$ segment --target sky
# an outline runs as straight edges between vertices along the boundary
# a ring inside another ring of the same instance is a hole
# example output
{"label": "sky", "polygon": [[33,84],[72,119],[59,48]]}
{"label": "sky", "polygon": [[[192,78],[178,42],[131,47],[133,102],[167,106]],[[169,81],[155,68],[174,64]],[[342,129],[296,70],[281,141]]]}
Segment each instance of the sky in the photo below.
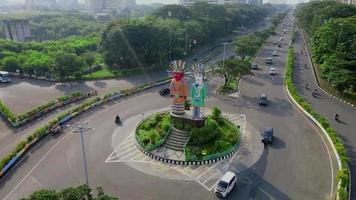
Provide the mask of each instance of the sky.
{"label": "sky", "polygon": [[159,3],[168,4],[177,3],[177,0],[136,0],[137,4],[146,4],[155,3]]}

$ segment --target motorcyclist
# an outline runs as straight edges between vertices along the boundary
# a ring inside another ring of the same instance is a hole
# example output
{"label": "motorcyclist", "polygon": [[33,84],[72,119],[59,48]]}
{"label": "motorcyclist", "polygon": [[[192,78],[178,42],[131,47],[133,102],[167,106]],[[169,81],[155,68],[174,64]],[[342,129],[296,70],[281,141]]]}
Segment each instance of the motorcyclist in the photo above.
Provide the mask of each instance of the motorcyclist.
{"label": "motorcyclist", "polygon": [[337,112],[334,116],[335,120],[338,121],[339,121],[339,114]]}
{"label": "motorcyclist", "polygon": [[120,122],[120,118],[119,115],[116,115],[115,122],[118,123]]}
{"label": "motorcyclist", "polygon": [[312,93],[312,94],[314,97],[318,94],[317,93],[315,89]]}

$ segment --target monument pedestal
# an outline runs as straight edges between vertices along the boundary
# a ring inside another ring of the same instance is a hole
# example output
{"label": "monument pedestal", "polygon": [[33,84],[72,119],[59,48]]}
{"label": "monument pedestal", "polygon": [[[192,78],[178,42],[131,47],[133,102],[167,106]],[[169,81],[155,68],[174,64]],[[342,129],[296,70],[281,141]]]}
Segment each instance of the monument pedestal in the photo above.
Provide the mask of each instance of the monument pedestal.
{"label": "monument pedestal", "polygon": [[192,114],[192,111],[187,111],[186,109],[185,114],[181,115],[173,114],[175,113],[170,112],[170,114],[174,122],[182,122],[183,124],[187,124],[192,127],[196,128],[200,128],[204,127],[205,123],[205,117],[201,118],[194,118]]}

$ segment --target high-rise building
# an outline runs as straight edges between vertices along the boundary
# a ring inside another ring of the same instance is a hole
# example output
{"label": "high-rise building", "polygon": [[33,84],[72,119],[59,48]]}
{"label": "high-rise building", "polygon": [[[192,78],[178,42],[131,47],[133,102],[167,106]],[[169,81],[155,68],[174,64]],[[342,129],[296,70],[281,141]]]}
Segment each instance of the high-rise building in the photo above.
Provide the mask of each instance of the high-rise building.
{"label": "high-rise building", "polygon": [[30,24],[28,20],[23,20],[13,19],[11,20],[3,20],[2,22],[4,27],[5,35],[6,39],[15,41],[19,42],[23,42],[28,41],[32,39],[31,30]]}
{"label": "high-rise building", "polygon": [[178,4],[187,6],[198,2],[206,2],[212,4],[218,4],[222,5],[229,4],[243,3],[248,4],[253,4],[258,5],[262,4],[262,0],[178,0]]}
{"label": "high-rise building", "polygon": [[273,4],[287,4],[287,0],[267,0],[268,3]]}
{"label": "high-rise building", "polygon": [[88,0],[86,3],[88,4],[88,8],[91,12],[98,13],[104,13],[112,11],[110,10],[115,10],[115,11],[127,8],[131,8],[135,6],[136,4],[136,0]]}
{"label": "high-rise building", "polygon": [[56,0],[25,0],[25,5],[26,9],[32,10],[43,9],[50,9],[55,7],[56,5]]}
{"label": "high-rise building", "polygon": [[236,3],[239,1],[237,0],[178,0],[178,4],[183,5],[189,5],[199,2],[205,2],[213,4],[231,4]]}
{"label": "high-rise building", "polygon": [[65,10],[69,10],[78,9],[79,7],[79,5],[78,0],[57,0],[56,5],[57,8]]}

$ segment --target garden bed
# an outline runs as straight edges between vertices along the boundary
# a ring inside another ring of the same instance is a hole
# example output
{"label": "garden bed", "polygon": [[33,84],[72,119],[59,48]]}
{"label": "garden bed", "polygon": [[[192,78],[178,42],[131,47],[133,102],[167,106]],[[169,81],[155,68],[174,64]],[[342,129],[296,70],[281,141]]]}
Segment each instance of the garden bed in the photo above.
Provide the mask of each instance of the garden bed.
{"label": "garden bed", "polygon": [[222,156],[231,152],[236,148],[239,143],[240,139],[240,130],[232,123],[226,119],[221,116],[221,111],[216,108],[214,108],[212,115],[207,117],[205,126],[201,128],[192,128],[190,138],[185,150],[186,161],[207,160],[212,159],[216,157]]}
{"label": "garden bed", "polygon": [[171,124],[171,117],[169,113],[165,113],[157,113],[146,118],[139,124],[136,130],[135,134],[137,142],[142,146],[145,150],[150,151],[160,146],[165,140],[169,133]]}

